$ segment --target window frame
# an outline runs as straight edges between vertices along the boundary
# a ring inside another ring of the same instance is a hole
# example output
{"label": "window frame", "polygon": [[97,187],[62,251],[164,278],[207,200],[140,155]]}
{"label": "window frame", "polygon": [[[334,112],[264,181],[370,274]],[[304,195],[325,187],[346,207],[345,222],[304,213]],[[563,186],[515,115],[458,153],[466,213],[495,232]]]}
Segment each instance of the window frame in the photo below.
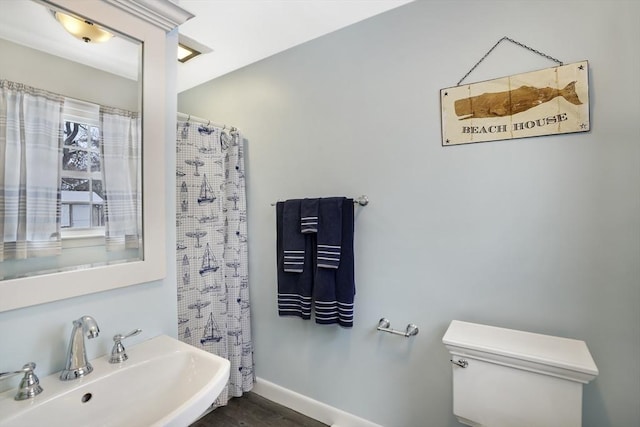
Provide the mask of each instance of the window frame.
{"label": "window frame", "polygon": [[[67,97],[65,99],[62,116],[63,123],[70,122],[98,128],[100,139],[102,141],[102,130],[100,123],[100,106],[96,104]],[[101,142],[97,149],[93,149],[90,142],[87,148],[78,147],[78,149],[87,153],[95,153],[99,154],[100,169],[97,171],[85,170],[87,171],[70,171],[64,170],[63,165],[64,155],[61,155],[60,168],[60,179],[62,187],[62,180],[66,178],[73,179],[87,179],[91,182],[89,186],[90,200],[86,203],[77,203],[69,204],[70,208],[74,205],[86,205],[90,207],[89,221],[93,222],[93,206],[99,204],[93,202],[91,193],[93,192],[93,180],[99,180],[104,184],[102,151]],[[83,242],[87,243],[89,238],[104,237],[106,232],[105,226],[73,227],[61,227],[61,237],[63,241],[63,247],[81,247]],[[69,245],[64,245],[64,240],[79,240]],[[104,241],[98,244],[94,241],[88,246],[96,246],[100,244],[104,244]],[[106,203],[103,198],[103,215]],[[66,147],[63,142],[62,147],[62,154]],[[59,217],[62,223],[62,209]],[[64,203],[61,195],[61,208]],[[87,169],[91,169],[90,161]]]}

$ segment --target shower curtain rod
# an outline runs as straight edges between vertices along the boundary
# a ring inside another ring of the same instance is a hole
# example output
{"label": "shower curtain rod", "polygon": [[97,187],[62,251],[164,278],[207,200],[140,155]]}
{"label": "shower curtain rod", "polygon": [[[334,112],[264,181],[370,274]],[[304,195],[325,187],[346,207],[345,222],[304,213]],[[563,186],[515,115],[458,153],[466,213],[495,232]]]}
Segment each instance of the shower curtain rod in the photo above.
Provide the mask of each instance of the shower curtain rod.
{"label": "shower curtain rod", "polygon": [[232,126],[230,127],[212,122],[211,120],[206,119],[184,113],[178,112],[177,115],[179,120],[184,120],[188,122],[191,122],[204,124],[207,126],[212,126],[224,129],[237,130],[237,128]]}

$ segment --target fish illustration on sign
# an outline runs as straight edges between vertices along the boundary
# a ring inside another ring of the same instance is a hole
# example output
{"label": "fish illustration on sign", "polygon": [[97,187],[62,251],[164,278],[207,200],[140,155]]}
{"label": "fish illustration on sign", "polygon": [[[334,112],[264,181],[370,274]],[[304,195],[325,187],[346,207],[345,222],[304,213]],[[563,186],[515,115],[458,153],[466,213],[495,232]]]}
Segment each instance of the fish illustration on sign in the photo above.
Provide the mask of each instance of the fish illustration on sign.
{"label": "fish illustration on sign", "polygon": [[456,100],[454,103],[455,113],[462,120],[474,118],[484,118],[509,116],[526,111],[532,108],[550,101],[559,96],[574,105],[581,105],[582,103],[576,93],[575,85],[577,81],[573,81],[565,86],[563,89],[555,89],[550,87],[538,88],[531,86],[522,86],[514,90],[491,93],[486,93],[476,96]]}
{"label": "fish illustration on sign", "polygon": [[501,140],[590,131],[589,97],[589,69],[587,60],[505,77],[441,89],[440,93],[442,136],[442,145],[447,146]]}

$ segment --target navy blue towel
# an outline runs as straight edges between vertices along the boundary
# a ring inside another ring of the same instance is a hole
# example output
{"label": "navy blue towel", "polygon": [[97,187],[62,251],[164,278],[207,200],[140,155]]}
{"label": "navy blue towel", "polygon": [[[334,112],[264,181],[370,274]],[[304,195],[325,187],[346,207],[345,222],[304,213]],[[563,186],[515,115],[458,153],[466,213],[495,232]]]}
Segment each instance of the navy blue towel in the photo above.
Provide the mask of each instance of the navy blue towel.
{"label": "navy blue towel", "polygon": [[318,229],[318,211],[319,199],[308,199],[304,198],[301,203],[301,233],[317,233]]}
{"label": "navy blue towel", "polygon": [[302,273],[304,265],[305,245],[305,236],[300,233],[300,216],[301,200],[296,199],[294,200],[288,200],[284,202],[282,217],[282,248],[284,260],[282,269],[286,272]]}
{"label": "navy blue towel", "polygon": [[325,268],[336,269],[340,266],[342,231],[342,208],[345,197],[321,198],[319,205],[319,219],[317,241],[317,261],[318,267]]}
{"label": "navy blue towel", "polygon": [[[276,206],[277,244],[277,267],[278,289],[278,311],[280,316],[296,316],[306,319],[310,319],[311,315],[313,279],[313,273],[315,269],[315,262],[313,247],[313,242],[309,239],[302,238],[302,245],[303,257],[301,261],[303,266],[306,264],[301,273],[294,273],[285,271],[285,263],[286,257],[284,249],[284,218],[285,202],[278,202]],[[295,226],[296,230],[299,235],[299,216]]]}
{"label": "navy blue towel", "polygon": [[[355,287],[354,270],[354,212],[353,199],[341,198],[329,198],[320,200],[319,217],[318,246],[318,267],[316,271],[314,283],[314,302],[316,323],[323,324],[338,324],[344,327],[353,327]],[[334,246],[340,246],[339,258],[336,267],[320,268],[320,238],[326,223],[333,230],[330,235],[335,237],[338,228],[340,241],[331,241],[339,244]],[[326,211],[331,210],[338,209],[340,213]]]}

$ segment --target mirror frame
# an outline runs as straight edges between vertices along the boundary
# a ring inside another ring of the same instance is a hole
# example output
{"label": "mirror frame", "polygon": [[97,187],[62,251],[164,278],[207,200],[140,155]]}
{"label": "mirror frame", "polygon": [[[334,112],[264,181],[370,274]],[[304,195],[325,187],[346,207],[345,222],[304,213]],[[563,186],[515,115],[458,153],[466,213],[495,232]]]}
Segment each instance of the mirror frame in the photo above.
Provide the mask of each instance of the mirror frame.
{"label": "mirror frame", "polygon": [[166,110],[166,100],[169,95],[166,89],[168,51],[166,33],[194,16],[167,0],[83,0],[33,0],[46,6],[54,6],[82,16],[104,26],[118,31],[142,42],[142,136],[143,260],[111,265],[106,265],[0,281],[0,312],[163,279],[166,277],[166,187],[165,152],[169,146],[168,136],[164,131],[172,113]]}

